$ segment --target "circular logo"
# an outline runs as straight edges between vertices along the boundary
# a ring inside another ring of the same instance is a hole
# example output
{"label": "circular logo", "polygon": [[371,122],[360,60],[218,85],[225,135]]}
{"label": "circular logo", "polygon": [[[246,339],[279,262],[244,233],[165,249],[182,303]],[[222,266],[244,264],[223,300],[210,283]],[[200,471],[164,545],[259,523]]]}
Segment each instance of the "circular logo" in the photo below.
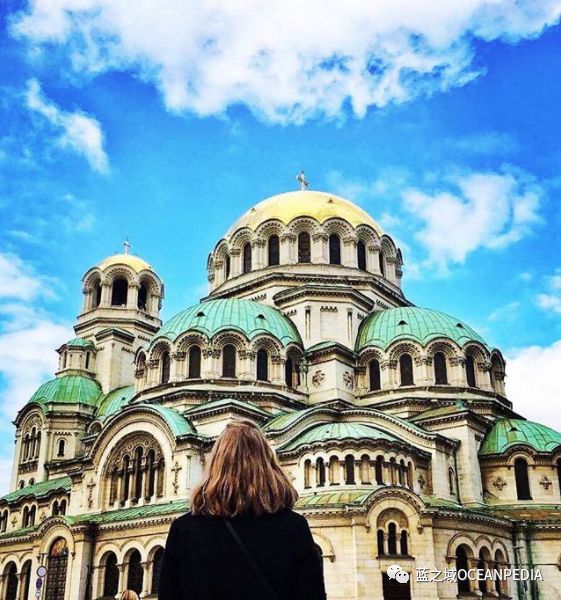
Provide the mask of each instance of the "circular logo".
{"label": "circular logo", "polygon": [[47,571],[46,567],[44,566],[40,566],[37,570],[37,576],[39,577],[43,577],[46,575]]}

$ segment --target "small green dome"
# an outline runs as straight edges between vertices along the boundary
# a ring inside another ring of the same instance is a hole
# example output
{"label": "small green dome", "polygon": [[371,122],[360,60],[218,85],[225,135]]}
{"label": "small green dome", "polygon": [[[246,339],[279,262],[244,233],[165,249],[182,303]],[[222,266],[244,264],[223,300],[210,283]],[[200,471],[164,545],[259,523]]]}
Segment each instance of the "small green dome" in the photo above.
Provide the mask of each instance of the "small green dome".
{"label": "small green dome", "polygon": [[261,334],[269,334],[275,337],[285,346],[291,343],[302,344],[300,336],[294,323],[277,309],[254,301],[239,299],[217,299],[204,302],[191,307],[179,313],[166,322],[156,334],[153,339],[165,337],[173,341],[186,331],[197,331],[204,334],[210,338],[220,331],[229,330],[235,330],[243,334],[250,340]]}
{"label": "small green dome", "polygon": [[445,313],[431,309],[415,307],[400,307],[375,312],[369,315],[361,324],[355,346],[357,352],[369,346],[375,346],[384,350],[397,340],[414,340],[424,346],[434,339],[439,338],[447,338],[462,346],[467,342],[474,341],[486,345],[483,339],[470,327],[456,318]]}
{"label": "small green dome", "polygon": [[43,407],[50,403],[55,403],[70,404],[77,403],[95,406],[101,394],[101,387],[96,381],[88,377],[77,375],[65,375],[49,381],[40,386],[38,390],[34,393],[29,402],[37,402]]}
{"label": "small green dome", "polygon": [[127,405],[134,394],[134,386],[126,386],[111,391],[100,398],[98,404],[99,408],[96,417],[101,420],[104,420],[113,414],[118,412]]}
{"label": "small green dome", "polygon": [[487,433],[479,450],[479,455],[499,454],[503,453],[513,446],[518,445],[525,445],[530,447],[539,452],[550,452],[561,445],[561,433],[558,432],[544,425],[534,422],[521,419],[511,419],[503,418],[496,421]]}
{"label": "small green dome", "polygon": [[397,437],[373,426],[357,422],[337,422],[335,423],[325,423],[314,426],[300,434],[283,446],[280,450],[285,451],[295,450],[300,447],[311,445],[317,443],[325,443],[331,441],[340,441],[345,440],[356,441],[365,439],[370,440],[376,440],[381,439],[391,441],[398,441]]}
{"label": "small green dome", "polygon": [[71,347],[84,347],[82,348],[92,347],[93,349],[94,345],[91,340],[86,340],[82,338],[78,337],[77,337],[65,343],[66,346]]}

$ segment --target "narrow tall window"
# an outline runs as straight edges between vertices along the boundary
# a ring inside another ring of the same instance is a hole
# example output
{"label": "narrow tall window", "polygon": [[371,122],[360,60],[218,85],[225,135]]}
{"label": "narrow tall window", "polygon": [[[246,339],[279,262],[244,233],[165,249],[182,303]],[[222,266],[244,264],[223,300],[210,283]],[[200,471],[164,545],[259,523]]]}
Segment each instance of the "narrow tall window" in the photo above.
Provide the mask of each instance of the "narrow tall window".
{"label": "narrow tall window", "polygon": [[274,266],[279,265],[280,257],[280,249],[279,236],[275,235],[271,235],[268,240],[268,266]]}
{"label": "narrow tall window", "polygon": [[65,441],[64,439],[60,439],[58,442],[57,458],[58,457],[64,457],[65,455]]}
{"label": "narrow tall window", "polygon": [[304,464],[304,488],[310,488],[311,486],[311,460],[307,459]]}
{"label": "narrow tall window", "polygon": [[5,576],[6,580],[5,589],[5,600],[16,600],[17,596],[18,583],[17,566],[12,562],[9,567],[7,571],[5,571],[6,575]]}
{"label": "narrow tall window", "polygon": [[121,500],[124,502],[129,499],[130,485],[130,459],[128,455],[123,456],[123,487]]}
{"label": "narrow tall window", "polygon": [[381,390],[380,365],[378,359],[374,359],[369,362],[368,371],[369,369],[369,390],[372,391]]}
{"label": "narrow tall window", "polygon": [[147,491],[147,495],[150,499],[153,495],[154,497],[155,489],[156,468],[155,461],[155,451],[152,449],[150,449],[147,455],[147,470],[148,480]]}
{"label": "narrow tall window", "polygon": [[472,356],[467,356],[465,366],[466,371],[467,385],[470,387],[477,387],[475,371],[475,364],[474,360]]}
{"label": "narrow tall window", "polygon": [[285,364],[285,382],[288,387],[293,387],[293,362],[291,358],[287,357]]}
{"label": "narrow tall window", "polygon": [[402,530],[400,536],[400,554],[406,556],[408,555],[408,545],[407,532],[406,530]]}
{"label": "narrow tall window", "polygon": [[383,277],[385,277],[385,270],[386,272],[385,265],[385,257],[384,253],[381,249],[378,254],[379,262],[379,266],[380,272]]}
{"label": "narrow tall window", "polygon": [[144,573],[139,550],[134,550],[129,557],[128,566],[127,585],[127,589],[131,590],[139,594],[142,592]]}
{"label": "narrow tall window", "polygon": [[384,484],[383,475],[383,465],[384,461],[383,456],[379,455],[376,457],[375,466],[375,476],[377,485],[382,485]]}
{"label": "narrow tall window", "polygon": [[93,308],[98,308],[101,302],[102,289],[101,282],[99,282],[95,285],[94,292],[94,297]]}
{"label": "narrow tall window", "polygon": [[388,555],[397,555],[397,531],[396,524],[392,522],[388,526]]}
{"label": "narrow tall window", "polygon": [[298,250],[298,263],[311,263],[311,242],[309,233],[305,232],[301,232],[298,236],[297,240]]}
{"label": "narrow tall window", "polygon": [[529,481],[528,466],[526,460],[522,458],[519,458],[515,460],[514,466],[516,483],[517,497],[520,500],[532,500]]}
{"label": "narrow tall window", "polygon": [[345,484],[355,484],[355,461],[353,455],[347,455],[345,458]]}
{"label": "narrow tall window", "polygon": [[201,350],[199,346],[192,346],[189,351],[188,362],[189,360],[188,373],[188,378],[191,379],[200,378],[201,374]]}
{"label": "narrow tall window", "polygon": [[459,546],[456,551],[456,571],[457,573],[461,571],[463,572],[464,577],[457,577],[457,587],[459,594],[463,593],[470,592],[470,582],[467,576],[467,572],[469,569],[468,556],[466,550],[463,546]]}
{"label": "narrow tall window", "polygon": [[162,563],[164,550],[161,546],[155,551],[153,559],[152,571],[151,594],[157,594],[158,592]]}
{"label": "narrow tall window", "polygon": [[162,354],[160,361],[161,365],[161,383],[164,384],[169,382],[170,374],[170,355],[167,351]]}
{"label": "narrow tall window", "polygon": [[377,545],[378,555],[382,557],[385,553],[384,544],[384,531],[380,528],[377,532]]}
{"label": "narrow tall window", "polygon": [[446,358],[443,352],[436,352],[433,359],[435,383],[438,385],[446,384],[448,383],[447,376],[447,371]]}
{"label": "narrow tall window", "polygon": [[226,281],[229,278],[231,269],[231,259],[229,255],[227,254],[225,258],[225,262],[224,266],[225,272],[225,277]]}
{"label": "narrow tall window", "polygon": [[407,386],[414,384],[413,372],[413,368],[412,357],[408,354],[402,354],[399,359],[401,386]]}
{"label": "narrow tall window", "polygon": [[326,469],[324,459],[320,457],[317,461],[316,464],[317,482],[317,486],[320,487],[325,486],[326,478]]}
{"label": "narrow tall window", "polygon": [[449,491],[451,495],[455,495],[455,475],[454,470],[450,467],[448,472],[449,478]]}
{"label": "narrow tall window", "polygon": [[118,561],[116,555],[111,551],[107,553],[105,560],[103,594],[104,597],[112,597],[116,596],[118,592],[119,574]]}
{"label": "narrow tall window", "polygon": [[234,346],[230,344],[224,346],[222,353],[222,377],[230,377],[232,378],[236,376],[236,350]]}
{"label": "narrow tall window", "polygon": [[243,273],[249,273],[252,269],[252,250],[251,245],[249,242],[243,245]]}
{"label": "narrow tall window", "polygon": [[112,286],[111,306],[126,306],[127,302],[128,288],[128,283],[126,279],[122,277],[114,279]]}
{"label": "narrow tall window", "polygon": [[138,298],[137,305],[138,309],[143,310],[141,311],[146,311],[147,307],[148,292],[146,284],[142,283],[140,286],[138,293]]}
{"label": "narrow tall window", "polygon": [[143,487],[143,476],[144,472],[143,467],[143,449],[140,447],[138,447],[135,452],[135,462],[134,466],[135,476],[134,499],[138,500],[142,497]]}
{"label": "narrow tall window", "polygon": [[259,349],[257,353],[256,361],[257,365],[257,381],[268,381],[269,377],[268,376],[268,352],[264,349]]}
{"label": "narrow tall window", "polygon": [[90,352],[86,352],[85,365],[85,369],[89,369],[90,359]]}
{"label": "narrow tall window", "polygon": [[362,241],[357,242],[357,265],[360,270],[367,271],[366,250],[366,244]]}
{"label": "narrow tall window", "polygon": [[331,234],[329,237],[329,264],[341,265],[341,246],[340,237],[336,234]]}

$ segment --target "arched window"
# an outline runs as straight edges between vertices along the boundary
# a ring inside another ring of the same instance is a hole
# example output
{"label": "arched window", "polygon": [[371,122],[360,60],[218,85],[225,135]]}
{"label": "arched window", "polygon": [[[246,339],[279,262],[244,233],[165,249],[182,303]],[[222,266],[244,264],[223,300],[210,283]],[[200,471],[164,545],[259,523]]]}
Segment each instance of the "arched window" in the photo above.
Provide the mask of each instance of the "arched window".
{"label": "arched window", "polygon": [[29,595],[30,588],[31,584],[31,575],[32,561],[28,559],[23,565],[21,573],[21,583],[23,587],[23,593],[21,596],[21,600],[28,600],[30,596]]}
{"label": "arched window", "polygon": [[60,503],[59,505],[58,514],[60,515],[64,515],[66,514],[66,510],[67,502],[64,498]]}
{"label": "arched window", "polygon": [[168,383],[170,378],[170,355],[168,351],[162,353],[160,360],[160,369],[161,367],[160,376],[160,382],[163,384]]}
{"label": "arched window", "polygon": [[60,439],[58,442],[57,451],[57,457],[64,457],[65,453],[65,445],[66,443],[64,439]]}
{"label": "arched window", "polygon": [[123,485],[122,500],[123,502],[129,499],[130,489],[130,458],[127,454],[123,458]]}
{"label": "arched window", "polygon": [[293,387],[293,362],[291,358],[287,356],[285,364],[285,382],[288,387]]}
{"label": "arched window", "polygon": [[47,563],[47,573],[45,591],[45,600],[64,600],[65,596],[65,589],[67,576],[68,556],[68,550],[65,538],[57,538],[52,544],[49,551],[49,555]]}
{"label": "arched window", "polygon": [[89,369],[90,361],[90,351],[86,352],[85,365],[85,369]]}
{"label": "arched window", "polygon": [[113,282],[112,286],[111,305],[114,306],[127,306],[128,287],[128,283],[126,279],[122,277],[117,277]]}
{"label": "arched window", "polygon": [[138,500],[142,497],[143,493],[143,476],[144,472],[143,467],[143,447],[137,447],[135,451],[134,466],[134,479],[135,483],[134,488],[134,499]]}
{"label": "arched window", "polygon": [[23,462],[27,461],[29,457],[30,437],[29,433],[26,433],[24,437],[22,448],[22,462]]}
{"label": "arched window", "polygon": [[329,481],[330,485],[339,485],[339,479],[340,469],[339,460],[337,456],[331,456],[328,463]]}
{"label": "arched window", "polygon": [[406,530],[402,530],[400,536],[400,554],[406,556],[408,555],[408,541],[407,532]]}
{"label": "arched window", "polygon": [[52,509],[52,514],[53,516],[57,516],[59,513],[59,505],[58,500],[56,500],[53,502]]}
{"label": "arched window", "polygon": [[397,466],[398,472],[398,480],[400,485],[404,486],[405,484],[405,474],[406,468],[404,462],[402,458]]}
{"label": "arched window", "polygon": [[456,551],[456,573],[463,571],[463,577],[457,577],[457,585],[458,593],[470,593],[470,581],[467,576],[467,572],[469,569],[468,555],[466,550],[464,546],[460,545]]}
{"label": "arched window", "polygon": [[357,265],[359,269],[365,271],[367,270],[366,251],[366,247],[365,243],[360,239],[357,244]]}
{"label": "arched window", "polygon": [[201,350],[199,346],[192,346],[189,351],[188,362],[188,378],[193,379],[200,378],[201,374]]}
{"label": "arched window", "polygon": [[304,488],[307,488],[306,489],[311,487],[311,460],[307,459],[304,464]]}
{"label": "arched window", "polygon": [[103,561],[104,565],[103,592],[103,597],[112,597],[116,596],[118,592],[119,574],[119,570],[117,558],[112,551],[107,552]]}
{"label": "arched window", "polygon": [[517,498],[520,500],[531,500],[531,498],[528,469],[527,461],[523,458],[517,458],[514,463],[515,478],[516,482]]}
{"label": "arched window", "polygon": [[433,359],[435,383],[438,385],[448,384],[447,376],[447,372],[446,357],[443,352],[436,352]]}
{"label": "arched window", "polygon": [[151,499],[154,495],[155,491],[156,464],[155,463],[155,452],[152,448],[147,454],[147,474],[148,478],[147,497]]}
{"label": "arched window", "polygon": [[370,460],[369,456],[365,454],[366,455],[362,455],[360,463],[360,480],[362,484],[370,484]]}
{"label": "arched window", "polygon": [[257,374],[257,381],[268,381],[268,362],[269,362],[267,350],[262,348],[258,350],[256,358]]}
{"label": "arched window", "polygon": [[414,384],[413,372],[413,368],[412,357],[408,354],[402,354],[399,359],[400,372],[401,386],[407,386]]}
{"label": "arched window", "polygon": [[153,558],[152,570],[151,593],[154,594],[158,594],[159,583],[161,570],[164,550],[161,546],[155,552]]}
{"label": "arched window", "polygon": [[309,233],[305,232],[301,232],[298,236],[297,240],[298,250],[298,263],[311,263],[311,242]]}
{"label": "arched window", "polygon": [[229,278],[231,269],[231,259],[229,254],[228,253],[225,257],[224,265],[225,273],[225,277],[226,281]]}
{"label": "arched window", "polygon": [[341,265],[341,246],[340,237],[336,234],[331,234],[329,237],[329,264]]}
{"label": "arched window", "polygon": [[224,346],[222,353],[222,376],[227,377],[234,378],[236,375],[236,350],[234,346],[230,344]]}
{"label": "arched window", "polygon": [[17,600],[18,579],[17,572],[17,568],[15,563],[11,562],[9,566],[5,572],[6,573],[5,594],[5,600]]}
{"label": "arched window", "polygon": [[477,387],[475,369],[475,364],[473,356],[467,356],[466,359],[465,368],[466,372],[467,384],[470,387]]}
{"label": "arched window", "polygon": [[141,556],[139,550],[133,550],[129,557],[128,564],[127,585],[127,589],[131,590],[140,595],[142,590],[144,574],[141,562]]}
{"label": "arched window", "polygon": [[382,557],[385,553],[384,542],[384,531],[380,528],[377,532],[377,545],[378,555]]}
{"label": "arched window", "polygon": [[388,555],[397,555],[397,529],[395,523],[391,522],[388,526]]}
{"label": "arched window", "polygon": [[9,514],[8,510],[6,508],[2,513],[1,517],[0,518],[0,532],[2,533],[7,531],[8,518]]}
{"label": "arched window", "polygon": [[384,484],[383,475],[383,464],[384,460],[383,456],[379,455],[376,457],[375,466],[375,477],[377,485],[382,485]]}
{"label": "arched window", "polygon": [[[484,571],[488,568],[486,562],[486,555],[482,548],[479,553],[479,559],[477,565],[477,569],[480,569]],[[484,577],[478,580],[478,588],[482,595],[486,594],[487,590],[487,582]],[[491,565],[488,567],[491,568]]]}
{"label": "arched window", "polygon": [[137,308],[145,312],[147,308],[148,292],[147,287],[145,283],[141,283],[138,293]]}
{"label": "arched window", "polygon": [[268,240],[268,266],[274,266],[279,265],[280,259],[280,246],[279,239],[278,235],[271,235]]}
{"label": "arched window", "polygon": [[[497,594],[507,596],[508,594],[508,584],[506,579],[503,574],[503,578],[497,577],[495,580],[495,589]],[[506,559],[501,550],[497,550],[495,554],[495,562],[494,567],[498,573],[503,573],[506,566]]]}
{"label": "arched window", "polygon": [[41,444],[41,431],[38,431],[35,437],[35,450],[34,457],[37,458],[39,457],[40,448]]}
{"label": "arched window", "polygon": [[66,350],[63,355],[63,362],[62,367],[64,370],[67,366],[68,358],[68,353]]}
{"label": "arched window", "polygon": [[243,273],[249,273],[252,269],[252,251],[251,244],[248,242],[243,245]]}
{"label": "arched window", "polygon": [[448,472],[449,486],[449,491],[451,495],[455,495],[455,475],[454,470],[450,467]]}
{"label": "arched window", "polygon": [[385,262],[385,256],[383,250],[380,249],[378,256],[379,262],[379,269],[382,276],[385,277],[386,273]]}
{"label": "arched window", "polygon": [[345,484],[355,484],[355,461],[353,455],[346,455],[345,458]]}
{"label": "arched window", "polygon": [[326,478],[326,471],[324,459],[320,457],[316,462],[317,484],[318,487],[325,486]]}
{"label": "arched window", "polygon": [[376,391],[381,389],[380,366],[378,359],[374,359],[369,362],[368,366],[369,376],[369,391]]}
{"label": "arched window", "polygon": [[99,282],[94,286],[93,297],[93,308],[97,308],[101,304],[101,300],[102,290],[101,282]]}

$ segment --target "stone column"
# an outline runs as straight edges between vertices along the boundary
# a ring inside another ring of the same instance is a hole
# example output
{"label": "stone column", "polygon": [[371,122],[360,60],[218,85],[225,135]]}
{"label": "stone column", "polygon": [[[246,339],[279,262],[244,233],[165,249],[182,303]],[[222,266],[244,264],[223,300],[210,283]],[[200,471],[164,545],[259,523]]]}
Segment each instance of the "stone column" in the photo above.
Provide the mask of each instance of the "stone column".
{"label": "stone column", "polygon": [[230,252],[230,279],[239,275],[242,273],[241,256],[241,249],[232,249]]}
{"label": "stone column", "polygon": [[275,355],[271,357],[271,363],[272,367],[271,371],[271,383],[275,385],[285,385],[284,372],[284,366],[287,360],[279,355]]}
{"label": "stone column", "polygon": [[462,386],[462,387],[466,385],[465,364],[465,357],[460,357],[454,356],[449,359],[450,370],[450,374],[449,381],[452,386]]}
{"label": "stone column", "polygon": [[238,352],[239,368],[239,379],[243,381],[252,382],[256,381],[255,364],[256,353],[254,351],[242,350]]}
{"label": "stone column", "polygon": [[138,309],[138,304],[139,284],[133,283],[135,284],[129,284],[128,288],[127,301],[127,309]]}
{"label": "stone column", "polygon": [[172,361],[171,364],[171,374],[170,380],[173,382],[182,381],[185,377],[185,366],[186,352],[174,352],[171,356]]}
{"label": "stone column", "polygon": [[150,594],[151,578],[149,575],[149,567],[152,563],[146,561],[141,563],[143,571],[143,578],[142,591],[139,598],[144,598]]}
{"label": "stone column", "polygon": [[380,246],[368,245],[367,263],[367,267],[369,271],[377,275],[381,275],[379,260]]}
{"label": "stone column", "polygon": [[357,239],[350,237],[348,237],[343,240],[342,250],[343,250],[341,260],[342,265],[355,268],[358,268],[357,253]]}
{"label": "stone column", "polygon": [[414,361],[415,367],[414,380],[416,384],[423,385],[431,385],[434,380],[432,373],[431,367],[433,362],[432,357],[426,356],[419,356],[415,357]]}
{"label": "stone column", "polygon": [[102,288],[100,304],[100,308],[106,308],[110,307],[111,297],[111,285],[107,282],[102,282]]}
{"label": "stone column", "polygon": [[312,244],[311,253],[311,258],[313,263],[320,264],[327,264],[328,262],[327,244],[328,236],[323,233],[317,233],[310,237]]}
{"label": "stone column", "polygon": [[492,368],[492,363],[489,361],[484,361],[477,363],[477,367],[480,371],[480,388],[483,390],[492,392],[493,390],[491,380],[491,376],[490,372]]}
{"label": "stone column", "polygon": [[297,249],[296,245],[297,237],[294,235],[286,233],[280,236],[279,261],[281,265],[288,264],[293,264],[297,262]]}

